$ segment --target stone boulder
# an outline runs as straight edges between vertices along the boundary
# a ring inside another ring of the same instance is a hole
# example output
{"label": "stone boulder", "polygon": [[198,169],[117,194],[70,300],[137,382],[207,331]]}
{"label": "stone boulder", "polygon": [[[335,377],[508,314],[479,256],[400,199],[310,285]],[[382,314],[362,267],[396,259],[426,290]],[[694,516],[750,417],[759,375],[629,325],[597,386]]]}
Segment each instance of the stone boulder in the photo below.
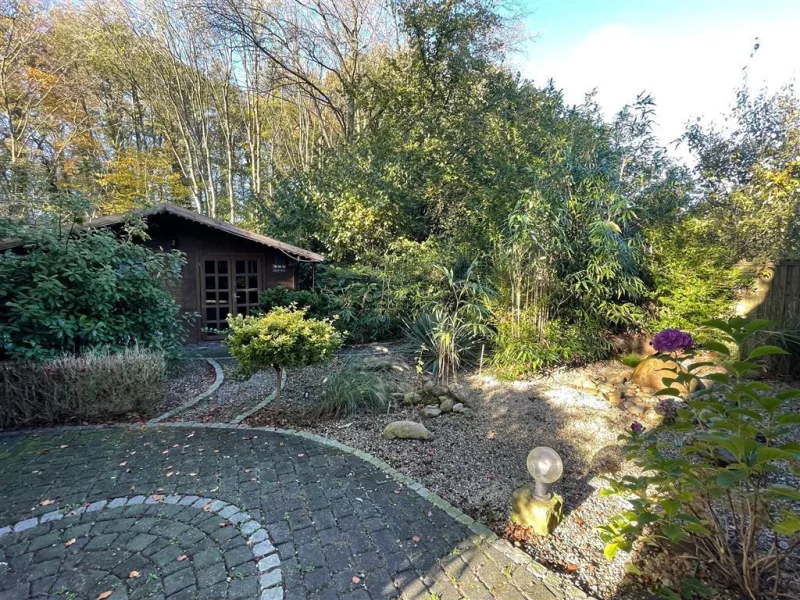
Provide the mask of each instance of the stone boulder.
{"label": "stone boulder", "polygon": [[402,403],[406,405],[413,405],[422,402],[422,396],[416,392],[411,392],[407,392],[403,395],[402,399]]}
{"label": "stone boulder", "polygon": [[425,416],[430,417],[437,417],[441,415],[441,410],[438,405],[427,405],[424,409]]}
{"label": "stone boulder", "polygon": [[454,407],[455,403],[452,398],[446,397],[440,402],[440,410],[445,413],[452,412]]}
{"label": "stone boulder", "polygon": [[[674,361],[655,358],[650,358],[641,362],[635,369],[632,376],[631,381],[641,388],[651,388],[657,391],[669,386],[662,380],[665,378],[675,378],[677,370],[685,372],[685,368]],[[678,390],[684,397],[689,392],[693,392],[696,387],[696,381],[693,381],[687,391],[685,385],[675,383],[672,387]]]}
{"label": "stone boulder", "polygon": [[388,440],[395,439],[405,439],[428,440],[432,439],[432,433],[421,423],[410,421],[395,421],[387,425],[383,432],[383,438]]}

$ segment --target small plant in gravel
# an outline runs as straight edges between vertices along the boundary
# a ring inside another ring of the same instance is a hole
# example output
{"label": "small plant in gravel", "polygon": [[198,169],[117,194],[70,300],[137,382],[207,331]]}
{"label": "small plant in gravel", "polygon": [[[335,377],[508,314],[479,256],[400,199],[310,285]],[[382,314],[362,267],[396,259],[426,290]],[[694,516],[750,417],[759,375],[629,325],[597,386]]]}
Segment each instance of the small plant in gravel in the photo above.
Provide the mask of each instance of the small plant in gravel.
{"label": "small plant in gravel", "polygon": [[352,364],[348,364],[326,379],[317,409],[318,413],[323,416],[336,417],[364,412],[375,412],[386,409],[389,403],[387,390],[383,380],[377,373],[361,371]]}
{"label": "small plant in gravel", "polygon": [[[607,558],[612,559],[620,549],[629,551],[636,539],[693,555],[720,583],[737,589],[742,596],[755,600],[785,596],[785,562],[800,546],[800,491],[784,484],[787,471],[800,476],[800,444],[788,440],[790,432],[800,421],[800,415],[785,406],[790,400],[800,397],[800,389],[778,390],[764,382],[747,378],[760,369],[759,358],[785,352],[776,346],[753,346],[753,336],[770,325],[768,321],[736,318],[726,321],[713,321],[706,324],[720,335],[722,339],[703,344],[720,357],[715,363],[695,362],[664,381],[670,386],[657,394],[675,398],[695,380],[698,368],[716,363],[726,371],[703,376],[714,384],[693,394],[676,413],[674,421],[652,431],[635,422],[625,440],[627,457],[635,462],[642,474],[609,480],[610,486],[603,494],[622,494],[631,502],[632,510],[614,517],[600,529]],[[656,349],[691,357],[692,338],[674,331],[663,336]],[[706,586],[697,579],[689,578],[662,591],[668,598],[689,597],[708,594]]]}
{"label": "small plant in gravel", "polygon": [[305,366],[331,360],[342,344],[342,334],[335,329],[330,321],[306,318],[306,310],[289,307],[277,307],[266,315],[245,317],[241,315],[228,317],[229,333],[224,342],[229,351],[238,361],[243,371],[252,374],[262,369],[273,368],[276,372],[276,403],[280,402],[283,370],[287,368]]}

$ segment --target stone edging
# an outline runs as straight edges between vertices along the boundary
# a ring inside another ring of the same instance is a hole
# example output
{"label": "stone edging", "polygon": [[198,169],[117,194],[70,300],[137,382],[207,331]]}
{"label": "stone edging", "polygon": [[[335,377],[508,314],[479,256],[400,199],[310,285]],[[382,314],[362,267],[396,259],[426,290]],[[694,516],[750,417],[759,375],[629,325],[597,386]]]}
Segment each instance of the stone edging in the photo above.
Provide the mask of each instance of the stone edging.
{"label": "stone edging", "polygon": [[71,510],[59,509],[17,522],[0,528],[0,537],[13,533],[24,531],[45,523],[83,514],[107,509],[144,504],[161,504],[189,506],[214,513],[230,522],[246,540],[258,568],[260,595],[258,600],[282,600],[284,596],[280,557],[270,540],[267,530],[247,513],[235,505],[213,498],[179,494],[167,495],[154,494],[149,496],[140,495],[102,500]]}
{"label": "stone edging", "polygon": [[215,381],[203,392],[175,408],[151,419],[146,423],[149,425],[155,425],[193,406],[202,400],[208,397],[215,392],[222,384],[224,380],[224,375],[220,365],[213,357],[204,359],[214,368],[215,374]]}
{"label": "stone edging", "polygon": [[[236,425],[238,425],[248,418],[268,405],[276,398],[276,391],[272,391],[265,399],[243,413],[233,418],[230,423]],[[287,373],[286,369],[282,369],[280,386],[282,390],[285,388],[287,377]]]}
{"label": "stone edging", "polygon": [[499,537],[481,523],[473,519],[433,492],[394,468],[384,461],[372,455],[332,439],[307,432],[297,430],[268,427],[255,427],[226,423],[177,422],[161,423],[162,426],[198,428],[239,429],[263,431],[304,438],[325,446],[334,448],[357,457],[379,469],[423,498],[436,506],[453,518],[463,524],[481,540],[486,542],[538,579],[552,591],[563,594],[569,600],[595,600],[570,582],[561,580],[545,567],[523,551],[513,546],[506,540]]}

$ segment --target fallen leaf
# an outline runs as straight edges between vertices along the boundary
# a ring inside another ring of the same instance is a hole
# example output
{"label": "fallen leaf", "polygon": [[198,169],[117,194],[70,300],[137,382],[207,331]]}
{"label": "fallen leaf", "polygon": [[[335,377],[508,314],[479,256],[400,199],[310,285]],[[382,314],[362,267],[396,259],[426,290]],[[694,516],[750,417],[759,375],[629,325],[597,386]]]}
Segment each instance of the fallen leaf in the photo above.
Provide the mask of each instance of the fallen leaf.
{"label": "fallen leaf", "polygon": [[48,506],[54,504],[55,501],[51,499],[48,499],[41,501],[40,505],[43,506]]}
{"label": "fallen leaf", "polygon": [[355,584],[359,584],[361,581],[361,579],[357,576],[353,576],[352,578],[352,582]]}
{"label": "fallen leaf", "polygon": [[140,577],[140,572],[136,570],[132,570],[129,574],[129,579],[134,579]]}
{"label": "fallen leaf", "polygon": [[244,470],[245,473],[249,473],[253,470],[251,468],[247,468],[245,469]]}
{"label": "fallen leaf", "polygon": [[168,477],[168,478],[172,476],[174,472],[170,471],[166,473],[166,477]]}
{"label": "fallen leaf", "polygon": [[211,505],[209,504],[207,504],[203,506],[203,510],[206,511],[212,510],[211,509]]}
{"label": "fallen leaf", "polygon": [[189,475],[193,477],[197,476],[197,473],[195,472],[190,472]]}
{"label": "fallen leaf", "polygon": [[64,444],[65,445],[61,445],[60,448],[63,449],[64,449],[68,447],[68,445]]}
{"label": "fallen leaf", "polygon": [[72,538],[65,543],[65,546],[68,547],[72,545],[77,542],[76,538]]}
{"label": "fallen leaf", "polygon": [[219,523],[219,527],[225,527],[229,525],[229,522],[225,521],[223,521]]}
{"label": "fallen leaf", "polygon": [[301,453],[296,456],[300,457],[304,457],[306,455],[302,453]]}
{"label": "fallen leaf", "polygon": [[165,450],[161,452],[165,455],[168,454],[169,450]]}
{"label": "fallen leaf", "polygon": [[394,489],[394,494],[398,494],[398,496],[401,492],[401,490],[400,489],[396,489],[395,491]]}
{"label": "fallen leaf", "polygon": [[495,439],[496,437],[496,432],[492,431],[489,431],[487,434],[487,439]]}
{"label": "fallen leaf", "polygon": [[119,464],[120,467],[125,467],[127,465],[127,461],[124,461]]}
{"label": "fallen leaf", "polygon": [[104,592],[99,595],[98,595],[96,600],[104,600],[110,597],[113,591],[109,590]]}
{"label": "fallen leaf", "polygon": [[567,569],[570,573],[571,572],[577,571],[579,567],[578,566],[577,564],[569,564],[567,565]]}
{"label": "fallen leaf", "polygon": [[178,557],[177,556],[177,561],[181,562],[187,559],[189,557],[185,554]]}
{"label": "fallen leaf", "polygon": [[412,541],[416,543],[418,543],[422,540],[421,539],[420,537],[415,535],[415,536],[412,537]]}

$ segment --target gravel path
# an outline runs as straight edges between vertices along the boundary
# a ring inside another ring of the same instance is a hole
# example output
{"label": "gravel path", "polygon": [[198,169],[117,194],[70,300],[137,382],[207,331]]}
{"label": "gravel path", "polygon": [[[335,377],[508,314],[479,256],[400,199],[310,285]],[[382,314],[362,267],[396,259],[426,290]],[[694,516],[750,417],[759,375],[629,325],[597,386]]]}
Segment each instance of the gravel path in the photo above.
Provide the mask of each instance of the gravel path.
{"label": "gravel path", "polygon": [[196,396],[209,387],[215,380],[214,370],[206,360],[185,360],[176,365],[168,374],[164,401],[157,412],[157,414],[172,410],[187,400]]}

